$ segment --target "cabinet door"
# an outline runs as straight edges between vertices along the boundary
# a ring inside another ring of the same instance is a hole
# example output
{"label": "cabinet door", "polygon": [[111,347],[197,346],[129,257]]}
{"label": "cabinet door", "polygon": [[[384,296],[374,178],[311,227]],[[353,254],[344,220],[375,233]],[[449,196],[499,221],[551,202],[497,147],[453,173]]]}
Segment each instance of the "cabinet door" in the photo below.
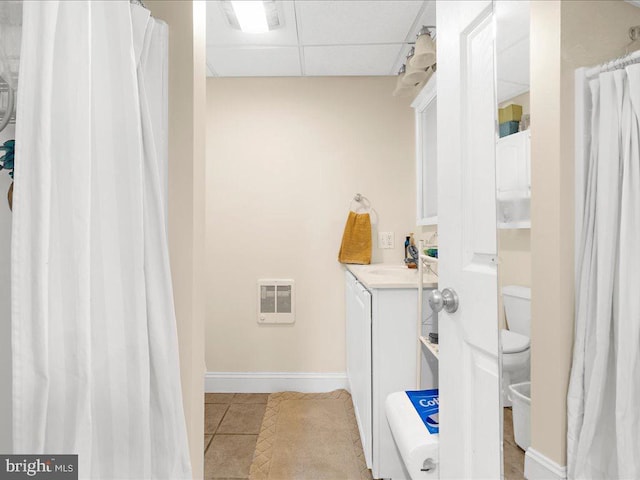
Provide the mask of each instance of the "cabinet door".
{"label": "cabinet door", "polygon": [[498,211],[498,228],[530,228],[530,149],[529,145],[530,139],[530,131],[523,131],[499,139],[496,146],[496,168]]}
{"label": "cabinet door", "polygon": [[356,330],[356,319],[358,316],[357,310],[356,289],[356,278],[349,272],[345,272],[345,296],[346,318],[346,369],[351,396],[354,397],[353,386],[353,376],[356,370],[355,353],[355,345],[357,341],[358,332]]}
{"label": "cabinet door", "polygon": [[367,467],[371,468],[371,463],[373,439],[372,440],[371,387],[371,293],[359,283],[356,285],[359,290],[357,298],[358,317],[358,324],[357,328],[359,332],[356,351],[356,357],[357,379],[356,388],[357,402],[359,410],[358,414],[361,427],[362,448],[364,449],[364,455],[367,462]]}
{"label": "cabinet door", "polygon": [[371,349],[371,294],[348,272],[346,278],[346,309],[347,313],[346,324],[347,346],[347,372],[352,399],[366,461],[367,467],[371,469],[372,449],[372,428]]}
{"label": "cabinet door", "polygon": [[529,131],[523,131],[499,139],[496,148],[496,161],[497,193],[498,199],[509,199],[515,197],[530,196],[530,190]]}
{"label": "cabinet door", "polygon": [[411,105],[415,110],[416,138],[416,166],[417,188],[416,196],[417,202],[417,225],[432,225],[437,224],[437,125],[436,75],[434,74]]}

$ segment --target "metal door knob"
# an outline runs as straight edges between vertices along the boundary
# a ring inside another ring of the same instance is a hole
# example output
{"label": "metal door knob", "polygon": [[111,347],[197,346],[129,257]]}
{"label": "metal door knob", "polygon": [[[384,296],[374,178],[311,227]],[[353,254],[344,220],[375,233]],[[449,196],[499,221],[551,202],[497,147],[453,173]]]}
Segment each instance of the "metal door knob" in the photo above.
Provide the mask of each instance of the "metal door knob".
{"label": "metal door knob", "polygon": [[428,298],[429,304],[433,311],[438,312],[444,310],[449,313],[453,313],[457,311],[459,303],[458,296],[455,291],[449,288],[446,288],[441,291],[437,290],[433,290]]}

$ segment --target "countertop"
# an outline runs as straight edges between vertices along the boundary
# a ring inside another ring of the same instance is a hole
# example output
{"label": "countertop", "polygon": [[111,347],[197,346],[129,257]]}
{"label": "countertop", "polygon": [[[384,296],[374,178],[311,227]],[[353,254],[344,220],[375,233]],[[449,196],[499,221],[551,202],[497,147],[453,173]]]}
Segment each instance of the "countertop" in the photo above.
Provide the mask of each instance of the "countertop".
{"label": "countertop", "polygon": [[[344,266],[367,288],[374,289],[411,288],[417,288],[418,280],[418,269],[408,269],[404,264],[381,264],[359,265],[353,265],[349,264]],[[423,288],[437,288],[438,284],[438,280],[436,276],[429,271],[425,271],[423,281]]]}

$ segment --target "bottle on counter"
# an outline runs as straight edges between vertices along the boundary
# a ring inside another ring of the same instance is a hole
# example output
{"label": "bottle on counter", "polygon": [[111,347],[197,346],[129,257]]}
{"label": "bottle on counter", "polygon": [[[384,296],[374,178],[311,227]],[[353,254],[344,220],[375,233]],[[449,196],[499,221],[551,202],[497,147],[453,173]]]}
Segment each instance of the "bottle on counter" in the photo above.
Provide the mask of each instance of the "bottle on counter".
{"label": "bottle on counter", "polygon": [[406,239],[404,243],[404,257],[405,263],[409,258],[409,254],[408,249],[411,244],[410,238],[412,238],[410,236],[406,236]]}

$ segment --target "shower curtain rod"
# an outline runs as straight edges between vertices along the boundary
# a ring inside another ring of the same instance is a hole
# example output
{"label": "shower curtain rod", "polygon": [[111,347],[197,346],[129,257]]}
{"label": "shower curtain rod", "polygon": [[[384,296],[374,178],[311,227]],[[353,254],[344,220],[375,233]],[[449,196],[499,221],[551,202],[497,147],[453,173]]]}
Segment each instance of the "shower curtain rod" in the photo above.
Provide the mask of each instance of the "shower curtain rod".
{"label": "shower curtain rod", "polygon": [[627,55],[615,59],[597,66],[587,69],[585,75],[588,80],[595,77],[600,73],[613,71],[638,62],[640,59],[640,50],[637,50]]}

